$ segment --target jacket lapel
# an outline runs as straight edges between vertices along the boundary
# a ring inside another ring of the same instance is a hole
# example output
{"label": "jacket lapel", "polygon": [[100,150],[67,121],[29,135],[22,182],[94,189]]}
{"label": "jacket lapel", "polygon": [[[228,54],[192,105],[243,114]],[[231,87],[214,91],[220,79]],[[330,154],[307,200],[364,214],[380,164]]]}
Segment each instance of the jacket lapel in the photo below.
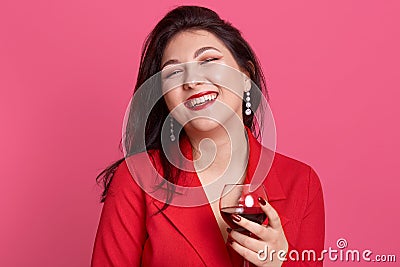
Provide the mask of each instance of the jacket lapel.
{"label": "jacket lapel", "polygon": [[[284,192],[278,176],[274,168],[271,168],[270,172],[268,174],[267,178],[265,179],[264,186],[267,192],[268,202],[276,209],[277,209],[276,205],[277,203],[278,202],[286,199],[286,196]],[[290,221],[290,218],[284,214],[282,210],[277,210],[278,213],[283,227]]]}
{"label": "jacket lapel", "polygon": [[[230,266],[230,259],[224,241],[217,223],[214,217],[214,215],[209,204],[196,207],[184,207],[170,206],[162,212],[167,219],[174,227],[185,239],[195,251],[205,266]],[[161,210],[163,203],[158,201],[153,201],[158,210]]]}
{"label": "jacket lapel", "polygon": [[[187,137],[183,137],[179,144],[182,154],[188,161],[182,163],[181,167],[186,171],[181,172],[182,177],[177,184],[186,187],[191,188],[191,192],[187,195],[185,193],[177,197],[188,200],[183,202],[190,206],[190,203],[207,203],[200,206],[190,207],[177,206],[171,205],[167,208],[161,211],[164,203],[155,199],[153,203],[156,207],[185,239],[195,251],[205,266],[212,266],[231,267],[231,264],[228,252],[217,222],[215,218],[207,197],[205,193],[202,189],[202,185],[196,173],[192,171],[195,169],[192,162],[193,158],[192,151],[189,139]],[[200,189],[194,192],[193,187]],[[197,199],[193,202],[191,201]]]}
{"label": "jacket lapel", "polygon": [[[263,185],[266,191],[267,196],[267,200],[273,207],[275,202],[286,199],[287,197],[284,191],[278,175],[274,167],[273,166],[274,162],[275,152],[266,148],[261,145],[251,132],[249,128],[246,127],[246,129],[250,151],[249,150],[248,168],[245,180],[246,183],[252,184],[256,187]],[[291,220],[283,214],[278,212],[280,217],[282,226],[283,226]]]}

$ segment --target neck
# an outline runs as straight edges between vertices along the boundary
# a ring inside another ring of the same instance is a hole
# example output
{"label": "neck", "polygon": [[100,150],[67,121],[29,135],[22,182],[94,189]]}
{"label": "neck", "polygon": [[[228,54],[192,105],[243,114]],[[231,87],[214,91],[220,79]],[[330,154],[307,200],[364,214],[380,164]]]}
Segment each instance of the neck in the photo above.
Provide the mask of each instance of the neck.
{"label": "neck", "polygon": [[243,124],[230,125],[226,122],[225,128],[221,126],[207,132],[197,132],[186,131],[187,134],[192,145],[194,165],[196,170],[203,185],[217,180],[224,176],[229,176],[229,181],[233,183],[237,183],[243,180],[248,160],[248,150],[247,133]]}
{"label": "neck", "polygon": [[218,127],[210,131],[204,132],[196,131],[190,131],[186,130],[189,139],[192,146],[193,152],[193,160],[199,160],[202,156],[206,156],[210,154],[215,154],[221,156],[227,152],[246,151],[247,143],[246,131],[243,124],[230,128]]}

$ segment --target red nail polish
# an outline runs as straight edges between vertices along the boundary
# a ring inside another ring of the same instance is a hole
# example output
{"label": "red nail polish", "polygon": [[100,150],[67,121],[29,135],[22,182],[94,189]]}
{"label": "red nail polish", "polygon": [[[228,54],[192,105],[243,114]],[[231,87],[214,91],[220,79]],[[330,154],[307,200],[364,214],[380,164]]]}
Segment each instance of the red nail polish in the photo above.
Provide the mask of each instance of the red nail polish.
{"label": "red nail polish", "polygon": [[266,205],[266,202],[263,198],[259,197],[258,198],[259,203],[263,206]]}
{"label": "red nail polish", "polygon": [[231,216],[234,221],[236,222],[240,222],[241,218],[240,216],[236,214],[232,214]]}
{"label": "red nail polish", "polygon": [[228,237],[227,241],[229,244],[233,244],[234,240],[232,238]]}
{"label": "red nail polish", "polygon": [[226,230],[229,234],[232,230],[231,228],[226,228]]}

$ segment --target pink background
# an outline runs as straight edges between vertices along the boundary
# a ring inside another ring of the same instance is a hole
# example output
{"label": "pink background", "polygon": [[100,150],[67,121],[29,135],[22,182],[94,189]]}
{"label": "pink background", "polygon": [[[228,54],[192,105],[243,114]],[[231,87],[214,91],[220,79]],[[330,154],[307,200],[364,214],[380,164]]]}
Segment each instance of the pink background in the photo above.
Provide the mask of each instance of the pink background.
{"label": "pink background", "polygon": [[[106,165],[121,156],[118,149],[124,112],[134,85],[142,42],[155,24],[167,11],[180,3],[176,1],[86,1],[19,1],[3,0],[0,4],[0,149],[1,178],[0,266],[88,266],[101,208],[99,201],[100,188],[95,185],[95,176]],[[399,64],[400,60],[400,4],[397,0],[373,1],[239,1],[210,1],[182,2],[203,5],[214,9],[240,29],[260,58],[267,77],[278,133],[278,151],[313,165],[320,176],[325,194],[327,223],[326,246],[336,249],[336,239],[347,238],[349,249],[370,249],[376,254],[395,254],[400,258],[398,222],[400,218],[398,205],[400,132],[399,122],[400,104]],[[341,266],[345,263],[327,261],[326,266]],[[346,266],[364,266],[365,263],[347,263]],[[396,266],[393,262],[379,266]]]}

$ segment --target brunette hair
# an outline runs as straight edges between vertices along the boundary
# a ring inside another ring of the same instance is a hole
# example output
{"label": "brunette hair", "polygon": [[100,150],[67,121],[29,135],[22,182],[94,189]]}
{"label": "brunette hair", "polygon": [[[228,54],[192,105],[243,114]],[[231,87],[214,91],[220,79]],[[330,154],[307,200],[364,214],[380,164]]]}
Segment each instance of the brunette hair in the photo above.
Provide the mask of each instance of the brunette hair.
{"label": "brunette hair", "polygon": [[[252,109],[256,110],[260,103],[263,94],[268,100],[268,96],[264,76],[258,60],[250,45],[243,38],[240,31],[234,27],[228,22],[221,19],[218,14],[208,8],[196,6],[179,6],[166,14],[158,23],[145,40],[142,50],[139,70],[135,87],[134,94],[138,92],[139,88],[150,78],[161,70],[161,61],[164,50],[168,42],[178,33],[187,30],[204,30],[213,34],[222,41],[231,53],[241,69],[247,72],[257,89],[253,90],[251,100]],[[162,127],[169,113],[167,106],[162,96],[154,106],[144,122],[143,115],[131,108],[126,127],[126,134],[124,144],[127,155],[143,152],[136,140],[133,140],[133,136],[137,136],[140,123],[145,131],[145,147],[146,151],[154,150],[158,151],[159,161],[161,165],[164,179],[172,184],[176,184],[179,174],[169,162],[161,146]],[[121,158],[102,171],[96,178],[97,183],[102,183],[104,188],[100,201],[104,202],[115,171],[125,158]],[[259,137],[262,126],[262,118],[255,119],[254,114],[245,115],[245,102],[243,102],[242,111],[244,125],[251,129],[254,136]],[[141,92],[143,100],[142,104],[147,104],[146,99],[152,99],[161,93],[154,90],[147,90]],[[174,187],[167,183],[168,194],[164,208],[168,207],[174,193]],[[182,130],[180,134],[185,134]]]}

